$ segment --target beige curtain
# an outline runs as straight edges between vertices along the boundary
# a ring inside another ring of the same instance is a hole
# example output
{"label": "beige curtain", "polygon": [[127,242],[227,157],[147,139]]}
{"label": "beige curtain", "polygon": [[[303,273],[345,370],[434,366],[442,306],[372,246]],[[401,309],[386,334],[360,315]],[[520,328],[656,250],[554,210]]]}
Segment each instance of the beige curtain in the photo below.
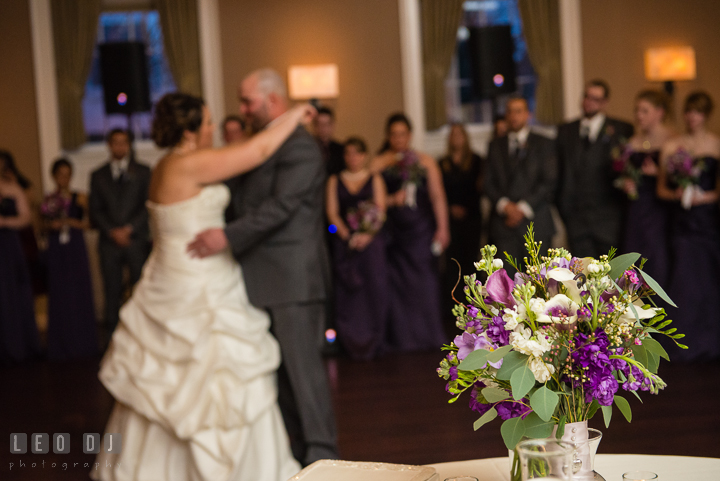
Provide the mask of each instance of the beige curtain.
{"label": "beige curtain", "polygon": [[445,80],[449,70],[456,45],[457,31],[463,16],[463,0],[421,0],[424,87],[427,129],[434,130],[446,123]]}
{"label": "beige curtain", "polygon": [[537,75],[536,102],[537,103],[535,116],[539,122],[547,124],[556,124],[563,121],[563,93],[561,61],[559,0],[518,0],[518,5],[520,12],[530,60]]}
{"label": "beige curtain", "polygon": [[196,0],[154,0],[159,13],[164,41],[165,53],[178,90],[190,94],[202,96],[199,45],[199,35],[197,5]]}
{"label": "beige curtain", "polygon": [[61,131],[61,141],[63,149],[72,150],[87,142],[83,123],[82,102],[85,86],[91,65],[93,53],[97,38],[97,25],[101,9],[101,0],[52,0],[51,6],[59,107]]}

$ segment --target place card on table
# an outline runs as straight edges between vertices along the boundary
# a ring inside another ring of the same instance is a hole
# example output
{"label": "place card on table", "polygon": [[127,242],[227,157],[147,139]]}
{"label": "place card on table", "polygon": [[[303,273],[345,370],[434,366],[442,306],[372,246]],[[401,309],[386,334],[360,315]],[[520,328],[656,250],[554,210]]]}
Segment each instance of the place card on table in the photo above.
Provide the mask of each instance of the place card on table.
{"label": "place card on table", "polygon": [[438,476],[434,468],[423,466],[403,465],[383,463],[341,461],[333,460],[320,460],[308,466],[297,475],[293,477],[288,481],[335,481],[339,480],[346,481],[438,481]]}

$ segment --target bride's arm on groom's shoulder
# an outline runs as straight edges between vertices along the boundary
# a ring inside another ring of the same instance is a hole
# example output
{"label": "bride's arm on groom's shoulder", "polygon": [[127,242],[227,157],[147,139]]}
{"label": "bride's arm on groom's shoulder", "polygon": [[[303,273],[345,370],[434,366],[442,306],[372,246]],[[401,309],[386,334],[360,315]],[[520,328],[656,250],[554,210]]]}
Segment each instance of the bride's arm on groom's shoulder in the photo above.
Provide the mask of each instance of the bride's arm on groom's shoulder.
{"label": "bride's arm on groom's shoulder", "polygon": [[247,141],[239,144],[232,144],[219,149],[204,149],[187,156],[184,160],[186,172],[193,180],[202,185],[213,184],[236,176],[254,169],[263,163],[278,149],[300,124],[306,124],[313,118],[316,112],[314,108],[308,104],[302,104],[291,109],[285,114],[274,122],[272,126],[257,134]]}

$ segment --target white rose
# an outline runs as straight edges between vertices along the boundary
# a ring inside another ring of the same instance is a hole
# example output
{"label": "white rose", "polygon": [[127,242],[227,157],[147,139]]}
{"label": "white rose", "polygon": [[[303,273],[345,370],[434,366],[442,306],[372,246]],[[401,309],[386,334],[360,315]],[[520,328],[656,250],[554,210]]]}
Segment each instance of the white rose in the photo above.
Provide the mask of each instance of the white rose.
{"label": "white rose", "polygon": [[532,312],[539,316],[545,312],[546,306],[546,300],[539,298],[532,298],[529,302],[529,306]]}
{"label": "white rose", "polygon": [[535,378],[539,382],[544,383],[550,379],[555,370],[554,366],[550,364],[546,364],[543,360],[537,357],[532,357],[529,363],[529,367],[533,373]]}
{"label": "white rose", "polygon": [[599,273],[601,269],[599,265],[595,263],[591,263],[587,268],[588,272],[592,274],[594,274]]}
{"label": "white rose", "polygon": [[499,269],[503,267],[503,261],[500,259],[494,259],[492,263],[493,267]]}

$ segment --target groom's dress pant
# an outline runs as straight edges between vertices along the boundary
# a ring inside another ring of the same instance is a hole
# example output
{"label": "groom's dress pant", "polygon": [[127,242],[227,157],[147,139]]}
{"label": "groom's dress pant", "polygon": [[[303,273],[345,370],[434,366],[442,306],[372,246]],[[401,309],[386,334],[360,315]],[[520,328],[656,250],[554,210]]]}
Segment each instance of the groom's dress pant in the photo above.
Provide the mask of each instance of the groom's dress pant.
{"label": "groom's dress pant", "polygon": [[293,454],[304,466],[320,459],[338,459],[336,425],[327,374],[322,358],[320,341],[325,324],[326,307],[324,301],[312,301],[307,303],[275,306],[269,308],[272,321],[272,331],[281,346],[282,363],[278,371],[278,401],[291,442]]}

